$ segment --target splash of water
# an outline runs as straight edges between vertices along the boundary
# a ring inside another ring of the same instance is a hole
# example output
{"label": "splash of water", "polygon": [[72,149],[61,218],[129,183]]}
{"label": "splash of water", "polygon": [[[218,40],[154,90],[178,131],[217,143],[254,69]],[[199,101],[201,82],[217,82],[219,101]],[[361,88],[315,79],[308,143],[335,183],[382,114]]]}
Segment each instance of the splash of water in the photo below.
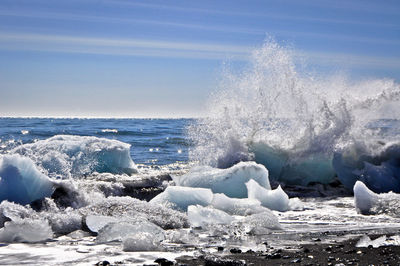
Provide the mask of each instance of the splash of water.
{"label": "splash of water", "polygon": [[[400,112],[390,111],[400,99],[400,85],[389,79],[368,80],[359,82],[352,82],[342,76],[319,77],[308,73],[296,64],[294,51],[271,40],[267,40],[262,47],[253,52],[248,67],[238,75],[225,68],[219,90],[210,96],[207,106],[208,112],[207,117],[199,120],[188,128],[188,133],[195,145],[190,151],[190,158],[201,163],[222,168],[227,167],[239,161],[254,160],[265,163],[273,177],[278,179],[284,175],[288,175],[295,179],[296,172],[305,166],[321,168],[317,178],[323,179],[324,172],[330,172],[326,178],[328,182],[332,175],[331,162],[333,153],[357,142],[365,144],[369,140],[378,138],[379,133],[377,128],[366,128],[366,124],[379,118],[400,118]],[[298,178],[304,179],[301,173]]]}

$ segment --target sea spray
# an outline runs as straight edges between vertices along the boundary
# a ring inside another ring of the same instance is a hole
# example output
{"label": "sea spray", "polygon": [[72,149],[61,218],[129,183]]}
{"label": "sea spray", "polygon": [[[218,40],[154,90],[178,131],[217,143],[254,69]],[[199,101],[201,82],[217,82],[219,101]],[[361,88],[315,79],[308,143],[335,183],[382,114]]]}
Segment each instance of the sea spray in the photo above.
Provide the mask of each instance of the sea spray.
{"label": "sea spray", "polygon": [[240,161],[254,160],[265,165],[270,173],[270,178],[288,183],[306,185],[313,181],[328,183],[336,174],[332,166],[333,154],[341,152],[354,145],[363,146],[366,154],[374,154],[376,144],[381,137],[379,128],[368,126],[379,119],[386,118],[398,119],[400,115],[398,102],[400,97],[400,85],[389,79],[382,79],[353,82],[342,76],[314,76],[296,64],[294,51],[277,43],[273,40],[267,40],[262,47],[253,52],[248,66],[238,75],[226,68],[218,90],[212,94],[207,104],[208,113],[205,118],[199,120],[188,128],[188,133],[194,145],[189,154],[191,160],[207,165],[226,168]]}

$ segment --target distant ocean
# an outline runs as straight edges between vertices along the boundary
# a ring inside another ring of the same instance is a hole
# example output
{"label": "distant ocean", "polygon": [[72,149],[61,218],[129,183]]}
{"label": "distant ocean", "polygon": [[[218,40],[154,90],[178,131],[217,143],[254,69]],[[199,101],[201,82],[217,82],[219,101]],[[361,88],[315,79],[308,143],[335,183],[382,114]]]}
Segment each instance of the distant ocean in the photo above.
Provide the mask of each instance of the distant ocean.
{"label": "distant ocean", "polygon": [[164,165],[179,162],[188,162],[188,148],[190,144],[185,135],[185,128],[194,120],[190,119],[90,119],[48,118],[0,118],[0,154],[6,153],[11,149],[21,144],[32,143],[39,140],[43,140],[58,135],[66,135],[93,136],[101,138],[114,139],[131,145],[130,153],[133,160],[136,164],[155,165]]}

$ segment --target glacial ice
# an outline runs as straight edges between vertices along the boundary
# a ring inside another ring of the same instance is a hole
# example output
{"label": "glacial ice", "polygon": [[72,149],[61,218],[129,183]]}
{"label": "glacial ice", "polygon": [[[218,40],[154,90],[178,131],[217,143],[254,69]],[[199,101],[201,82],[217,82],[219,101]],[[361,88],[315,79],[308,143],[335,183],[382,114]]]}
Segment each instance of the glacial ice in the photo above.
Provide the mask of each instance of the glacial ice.
{"label": "glacial ice", "polygon": [[378,143],[372,147],[373,151],[369,151],[366,147],[356,144],[339,153],[335,153],[332,163],[335,170],[339,178],[343,185],[350,189],[353,187],[357,180],[361,181],[369,187],[373,192],[382,193],[392,191],[400,194],[400,145],[391,143],[386,144]]}
{"label": "glacial ice", "polygon": [[118,218],[130,218],[134,219],[138,217],[141,217],[165,229],[175,229],[189,226],[187,215],[183,213],[166,207],[129,197],[109,197],[100,201],[79,209],[80,214],[88,216],[93,215],[111,216]]}
{"label": "glacial ice", "polygon": [[240,198],[247,198],[247,190],[245,183],[252,179],[258,182],[263,187],[270,190],[270,185],[268,177],[268,170],[262,165],[252,162],[241,162],[227,169],[220,169],[208,167],[197,167],[191,170],[188,174],[181,176],[174,176],[173,179],[177,186],[194,187],[207,188],[211,189],[213,193],[223,193],[229,197]]}
{"label": "glacial ice", "polygon": [[95,172],[125,173],[128,174],[137,173],[137,168],[130,156],[130,145],[119,141],[88,136],[58,135],[53,137],[33,143],[21,145],[12,150],[13,153],[17,153],[29,157],[51,177],[61,178],[80,177]]}
{"label": "glacial ice", "polygon": [[104,227],[108,224],[111,223],[115,223],[119,221],[119,219],[115,217],[110,216],[98,215],[88,215],[87,217],[86,215],[85,221],[86,225],[91,232],[97,233]]}
{"label": "glacial ice", "polygon": [[13,155],[0,155],[0,201],[6,200],[16,202],[22,204],[27,204],[42,198],[51,196],[54,190],[53,182],[38,170],[31,159],[15,154]]}
{"label": "glacial ice", "polygon": [[214,224],[230,224],[233,220],[234,222],[234,218],[228,214],[220,210],[209,207],[205,207],[198,205],[192,205],[188,207],[188,218],[190,223],[192,227],[201,227]]}
{"label": "glacial ice", "polygon": [[271,230],[281,230],[282,228],[277,218],[270,210],[263,212],[244,217],[244,218],[237,223],[242,226],[243,226],[248,234],[257,235],[267,234],[271,232]]}
{"label": "glacial ice", "polygon": [[0,242],[27,242],[29,243],[42,242],[52,238],[53,237],[53,233],[47,221],[41,219],[35,220],[26,218],[28,219],[19,219],[11,221],[5,222],[4,227],[0,229]]}
{"label": "glacial ice", "polygon": [[174,209],[183,211],[187,211],[188,206],[193,205],[197,205],[206,206],[210,204],[213,198],[213,194],[210,189],[194,187],[170,186],[166,188],[166,190],[155,197],[149,203],[162,205]]}
{"label": "glacial ice", "polygon": [[154,234],[149,232],[133,232],[135,233],[130,233],[127,237],[123,239],[123,251],[127,252],[148,251],[156,251],[161,249],[160,246],[160,241],[158,241]]}
{"label": "glacial ice", "polygon": [[363,214],[385,214],[396,217],[400,217],[400,211],[398,207],[400,204],[400,194],[394,193],[393,192],[377,194],[370,190],[365,184],[360,181],[357,181],[353,188],[355,205],[357,212]]}
{"label": "glacial ice", "polygon": [[131,235],[138,235],[143,233],[147,233],[153,241],[159,243],[165,239],[165,233],[163,229],[156,225],[144,219],[134,221],[134,220],[129,222],[125,221],[121,222],[109,223],[99,230],[96,240],[97,243],[104,243],[114,241],[122,241]]}
{"label": "glacial ice", "polygon": [[218,194],[214,194],[213,199],[210,205],[215,208],[223,211],[231,215],[237,215],[244,216],[262,212],[268,210],[264,207],[262,207],[260,201],[252,199],[246,198],[240,199],[227,197],[226,195],[221,193],[216,193]]}
{"label": "glacial ice", "polygon": [[288,195],[284,192],[280,186],[274,190],[269,190],[262,187],[254,180],[249,180],[246,184],[248,191],[249,198],[257,200],[261,202],[261,205],[270,209],[280,211],[287,211],[289,208],[289,199]]}

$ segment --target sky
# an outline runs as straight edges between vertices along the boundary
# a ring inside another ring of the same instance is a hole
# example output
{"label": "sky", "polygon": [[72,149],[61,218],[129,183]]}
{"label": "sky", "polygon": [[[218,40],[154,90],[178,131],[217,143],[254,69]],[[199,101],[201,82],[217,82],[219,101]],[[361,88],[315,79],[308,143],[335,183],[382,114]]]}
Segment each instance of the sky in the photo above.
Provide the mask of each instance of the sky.
{"label": "sky", "polygon": [[339,70],[354,79],[390,78],[400,82],[400,0],[362,0],[206,0],[190,1],[164,0],[0,0],[0,116],[89,117],[197,117],[203,115],[208,95],[217,88],[224,61],[240,66],[245,64],[252,50],[262,45],[266,37],[272,37],[281,45],[288,45],[301,55],[323,76]]}

